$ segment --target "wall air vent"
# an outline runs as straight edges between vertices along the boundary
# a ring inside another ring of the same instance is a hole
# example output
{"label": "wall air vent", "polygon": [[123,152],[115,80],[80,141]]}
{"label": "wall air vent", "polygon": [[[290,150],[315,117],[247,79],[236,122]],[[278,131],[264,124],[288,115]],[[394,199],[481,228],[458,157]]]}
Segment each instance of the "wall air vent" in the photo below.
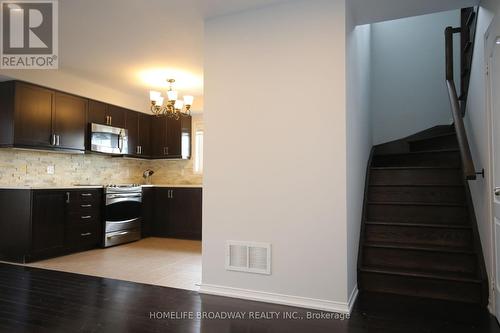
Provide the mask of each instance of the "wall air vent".
{"label": "wall air vent", "polygon": [[271,244],[267,243],[262,243],[238,241],[227,241],[226,246],[226,270],[254,273],[271,275]]}

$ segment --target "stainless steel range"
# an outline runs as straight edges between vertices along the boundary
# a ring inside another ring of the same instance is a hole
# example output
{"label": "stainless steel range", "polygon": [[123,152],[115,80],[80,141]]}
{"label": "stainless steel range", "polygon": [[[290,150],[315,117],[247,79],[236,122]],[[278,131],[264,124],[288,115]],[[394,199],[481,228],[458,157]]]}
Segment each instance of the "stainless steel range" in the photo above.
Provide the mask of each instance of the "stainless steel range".
{"label": "stainless steel range", "polygon": [[132,184],[128,185],[109,185],[104,188],[105,198],[105,218],[104,247],[108,247],[138,240],[141,238],[142,208],[142,189],[141,185]]}

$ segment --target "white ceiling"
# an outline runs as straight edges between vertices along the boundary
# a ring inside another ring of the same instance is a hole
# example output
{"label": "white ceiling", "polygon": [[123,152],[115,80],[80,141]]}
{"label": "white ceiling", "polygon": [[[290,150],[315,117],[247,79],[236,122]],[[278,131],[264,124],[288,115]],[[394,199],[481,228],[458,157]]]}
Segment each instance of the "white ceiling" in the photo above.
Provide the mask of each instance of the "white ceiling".
{"label": "white ceiling", "polygon": [[[111,87],[128,95],[144,98],[150,89],[165,87],[166,78],[176,78],[177,87],[181,94],[191,94],[196,96],[195,109],[202,109],[203,81],[203,48],[204,20],[239,11],[285,2],[289,0],[95,0],[64,0],[59,2],[60,22],[60,72],[67,73],[98,84]],[[367,23],[457,8],[476,2],[472,0],[349,0],[357,23]],[[0,71],[4,75],[10,73]]]}

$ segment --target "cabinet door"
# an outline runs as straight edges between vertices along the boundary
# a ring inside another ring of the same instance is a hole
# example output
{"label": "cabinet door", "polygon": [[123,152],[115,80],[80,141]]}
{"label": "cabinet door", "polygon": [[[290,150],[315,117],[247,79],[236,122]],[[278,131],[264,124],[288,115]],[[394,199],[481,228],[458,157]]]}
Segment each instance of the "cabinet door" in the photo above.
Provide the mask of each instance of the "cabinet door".
{"label": "cabinet door", "polygon": [[108,105],[107,113],[110,118],[110,126],[122,128],[125,128],[126,124],[126,113],[128,110],[112,105]]}
{"label": "cabinet door", "polygon": [[155,208],[154,211],[153,236],[158,237],[169,237],[169,191],[165,188],[156,188],[154,196],[154,204]]}
{"label": "cabinet door", "polygon": [[88,123],[94,123],[99,124],[108,125],[107,120],[107,104],[100,102],[91,100],[89,101],[88,118]]}
{"label": "cabinet door", "polygon": [[41,257],[55,255],[64,250],[64,239],[65,217],[66,195],[66,191],[51,190],[53,191],[34,191],[33,196],[32,219],[32,253],[34,257]]}
{"label": "cabinet door", "polygon": [[133,111],[127,110],[126,113],[126,127],[128,131],[128,154],[134,156],[140,155],[140,152],[138,148],[139,144],[139,114]]}
{"label": "cabinet door", "polygon": [[174,188],[176,189],[171,189],[169,201],[169,236],[175,238],[201,239],[202,201],[202,190],[197,188]]}
{"label": "cabinet door", "polygon": [[14,140],[16,145],[22,145],[38,147],[50,147],[52,134],[52,113],[54,102],[54,92],[43,88],[22,83],[16,83],[15,94],[15,129]]}
{"label": "cabinet door", "polygon": [[151,155],[151,116],[144,114],[139,114],[139,145],[141,148],[141,155],[146,157]]}
{"label": "cabinet door", "polygon": [[85,150],[86,117],[87,113],[88,102],[86,99],[62,93],[57,92],[55,96],[54,128],[54,132],[58,137],[58,147],[60,148],[80,150]]}
{"label": "cabinet door", "polygon": [[151,155],[155,158],[166,158],[166,118],[162,117],[153,117],[151,123]]}
{"label": "cabinet door", "polygon": [[141,230],[142,234],[142,238],[151,237],[153,234],[153,229],[155,214],[155,189],[153,188],[143,187],[142,208],[142,226]]}
{"label": "cabinet door", "polygon": [[181,126],[181,119],[177,120],[171,118],[167,120],[167,158],[180,158],[182,149],[181,145],[182,141],[181,138],[182,133]]}

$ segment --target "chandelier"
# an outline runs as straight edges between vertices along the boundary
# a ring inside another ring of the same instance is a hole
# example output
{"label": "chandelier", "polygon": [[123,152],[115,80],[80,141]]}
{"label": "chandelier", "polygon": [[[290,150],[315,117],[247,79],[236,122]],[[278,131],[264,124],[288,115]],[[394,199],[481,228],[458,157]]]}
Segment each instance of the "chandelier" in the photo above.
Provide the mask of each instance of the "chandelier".
{"label": "chandelier", "polygon": [[155,91],[150,91],[151,111],[155,116],[166,116],[170,118],[180,119],[181,116],[189,116],[191,113],[191,107],[194,100],[194,96],[183,96],[183,100],[178,100],[178,92],[174,90],[174,86],[175,80],[173,79],[168,79],[167,81],[169,85],[167,92],[167,101],[164,106],[164,97],[161,96],[161,92]]}

